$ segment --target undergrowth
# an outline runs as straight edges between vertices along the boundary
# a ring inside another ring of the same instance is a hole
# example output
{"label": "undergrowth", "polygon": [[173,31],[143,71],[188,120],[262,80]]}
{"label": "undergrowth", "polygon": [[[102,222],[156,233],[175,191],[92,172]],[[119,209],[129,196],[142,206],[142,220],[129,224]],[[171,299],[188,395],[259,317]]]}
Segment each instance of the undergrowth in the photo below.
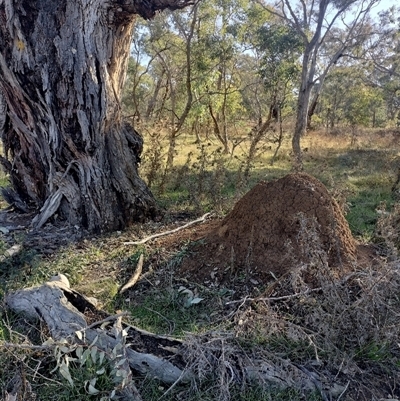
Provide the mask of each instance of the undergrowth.
{"label": "undergrowth", "polygon": [[[11,290],[42,283],[55,273],[63,273],[69,278],[73,288],[100,301],[99,307],[113,314],[116,309],[129,311],[129,323],[153,332],[182,338],[185,342],[184,360],[197,379],[189,383],[170,386],[153,379],[140,377],[132,378],[144,401],[163,400],[273,401],[306,400],[349,400],[398,397],[397,383],[400,372],[400,328],[397,321],[400,311],[400,281],[398,251],[400,244],[400,207],[392,188],[396,172],[387,166],[398,150],[382,148],[354,149],[336,144],[337,138],[304,138],[308,149],[305,155],[306,171],[323,181],[338,201],[356,238],[364,244],[373,243],[380,257],[345,267],[339,275],[329,268],[326,256],[315,241],[316,230],[313,221],[305,221],[297,239],[310,257],[310,264],[300,265],[289,274],[274,281],[272,292],[238,298],[233,289],[212,289],[178,279],[177,270],[183,258],[190,257],[191,242],[185,241],[174,251],[167,250],[156,243],[130,247],[122,245],[123,241],[142,237],[162,230],[165,222],[174,227],[181,221],[211,210],[223,216],[238,198],[260,179],[279,178],[290,171],[290,156],[287,143],[277,155],[273,167],[269,164],[274,148],[255,156],[249,178],[242,173],[247,149],[238,145],[234,154],[224,154],[216,143],[190,144],[178,157],[163,190],[159,186],[164,159],[162,133],[154,132],[143,159],[142,173],[167,212],[163,221],[135,227],[128,231],[89,239],[46,256],[24,247],[14,256],[4,256],[0,261],[0,299]],[[14,386],[16,378],[23,377],[26,390],[42,401],[108,399],[115,385],[112,368],[73,362],[69,370],[74,386],[61,374],[53,349],[40,349],[49,336],[45,328],[11,315],[3,303],[1,307],[0,340],[3,344],[0,356],[0,386],[4,394]],[[149,274],[127,293],[119,294],[120,287],[134,272],[141,254],[145,255],[144,274]],[[4,254],[11,244],[3,239],[0,243],[0,253]],[[88,387],[95,376],[98,393],[91,394]],[[296,386],[298,378],[315,386]],[[14,243],[23,245],[24,237],[14,238]],[[357,391],[364,388],[363,398]]]}

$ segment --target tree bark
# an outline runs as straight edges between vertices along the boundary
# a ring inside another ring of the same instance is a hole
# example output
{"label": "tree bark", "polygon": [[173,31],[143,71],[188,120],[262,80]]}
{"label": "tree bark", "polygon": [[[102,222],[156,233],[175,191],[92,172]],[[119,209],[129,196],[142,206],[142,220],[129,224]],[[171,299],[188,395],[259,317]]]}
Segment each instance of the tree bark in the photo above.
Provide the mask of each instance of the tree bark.
{"label": "tree bark", "polygon": [[0,119],[0,132],[5,154],[0,160],[10,177],[12,189],[7,191],[7,198],[21,209],[38,211],[32,223],[39,228],[55,215],[73,224],[94,231],[122,229],[134,221],[141,221],[157,214],[157,206],[153,196],[137,173],[143,141],[140,135],[130,126],[122,121],[120,99],[125,76],[135,15],[150,19],[157,10],[168,8],[175,9],[190,4],[190,0],[125,1],[115,0],[71,0],[64,2],[53,0],[0,0],[0,106],[6,104],[6,116]]}
{"label": "tree bark", "polygon": [[322,25],[329,2],[329,0],[321,0],[319,7],[318,19],[314,34],[310,40],[308,40],[307,36],[298,25],[298,21],[296,19],[296,27],[303,38],[305,46],[303,56],[300,88],[297,103],[297,110],[295,127],[292,139],[293,161],[293,171],[299,171],[303,170],[302,155],[300,140],[302,136],[306,133],[307,127],[308,114],[311,91],[314,84],[314,77],[316,68],[317,56],[319,48],[321,44],[320,40],[321,36]]}

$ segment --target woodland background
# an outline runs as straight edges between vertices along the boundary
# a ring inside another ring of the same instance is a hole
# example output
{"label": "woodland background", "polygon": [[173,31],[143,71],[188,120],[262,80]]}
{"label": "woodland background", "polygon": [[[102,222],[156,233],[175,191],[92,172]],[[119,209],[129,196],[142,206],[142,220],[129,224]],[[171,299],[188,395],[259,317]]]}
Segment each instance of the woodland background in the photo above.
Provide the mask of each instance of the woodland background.
{"label": "woodland background", "polygon": [[[80,348],[70,341],[52,342],[42,320],[33,323],[5,308],[4,297],[14,290],[44,283],[54,274],[65,273],[74,289],[98,300],[98,307],[110,314],[123,310],[128,312],[123,321],[162,336],[173,336],[186,342],[186,365],[198,375],[191,383],[167,384],[135,372],[128,374],[143,400],[378,400],[399,399],[400,363],[398,316],[400,312],[400,283],[398,249],[400,242],[399,170],[400,166],[400,57],[399,10],[395,8],[358,14],[346,13],[320,44],[311,94],[307,133],[301,136],[303,170],[322,181],[340,206],[358,243],[374,253],[374,264],[357,268],[350,276],[338,280],[320,260],[321,250],[311,241],[305,241],[313,261],[292,274],[296,280],[276,279],[272,285],[276,290],[268,300],[248,300],[266,293],[269,285],[249,285],[245,272],[239,272],[233,281],[222,286],[209,286],[179,277],[182,260],[193,257],[192,246],[202,240],[193,240],[189,231],[144,244],[128,246],[124,243],[177,227],[208,212],[218,221],[230,211],[237,200],[258,182],[282,177],[293,170],[292,139],[296,124],[304,45],[298,30],[256,2],[206,0],[183,10],[159,13],[152,20],[136,22],[122,104],[124,115],[145,140],[139,173],[151,189],[163,214],[159,219],[107,234],[81,236],[81,230],[63,232],[56,218],[44,226],[40,238],[31,235],[30,230],[1,228],[0,295],[2,300],[0,330],[0,384],[3,400],[11,401],[10,394],[19,382],[26,400],[110,400],[123,385],[124,369],[117,370],[120,360],[102,356],[95,342]],[[260,359],[269,364],[265,371],[278,381],[242,382],[235,374],[248,362]],[[321,292],[311,292],[301,279],[310,271],[325,278]],[[143,275],[129,292],[121,294],[120,288],[134,274],[143,255]],[[363,21],[356,29],[351,28],[357,14]],[[300,384],[296,375],[301,371],[309,378]],[[2,174],[2,185],[8,185],[8,175]],[[312,238],[312,226],[305,234]]]}

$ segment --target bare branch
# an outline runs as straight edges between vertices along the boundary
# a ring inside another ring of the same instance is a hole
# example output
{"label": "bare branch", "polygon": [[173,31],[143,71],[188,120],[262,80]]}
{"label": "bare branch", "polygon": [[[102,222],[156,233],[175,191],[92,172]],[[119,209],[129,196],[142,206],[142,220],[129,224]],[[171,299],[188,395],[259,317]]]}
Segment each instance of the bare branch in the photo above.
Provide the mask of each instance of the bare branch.
{"label": "bare branch", "polygon": [[201,218],[197,219],[175,229],[155,234],[147,237],[139,241],[125,242],[122,244],[127,245],[136,245],[143,244],[149,241],[150,240],[163,236],[174,233],[188,227],[197,223],[202,222],[211,214],[209,213],[205,213]]}

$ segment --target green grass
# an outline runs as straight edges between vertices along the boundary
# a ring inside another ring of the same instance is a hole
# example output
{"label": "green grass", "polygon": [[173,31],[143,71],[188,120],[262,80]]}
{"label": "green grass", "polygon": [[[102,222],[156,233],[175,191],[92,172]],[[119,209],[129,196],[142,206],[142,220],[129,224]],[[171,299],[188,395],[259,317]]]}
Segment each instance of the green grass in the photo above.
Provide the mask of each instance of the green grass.
{"label": "green grass", "polygon": [[390,347],[389,343],[377,343],[372,341],[363,346],[359,350],[356,354],[356,358],[361,360],[365,360],[384,363],[392,358]]}
{"label": "green grass", "polygon": [[378,189],[362,190],[355,195],[348,198],[348,202],[349,210],[346,217],[353,235],[364,240],[366,242],[370,242],[373,240],[375,233],[375,229],[378,217],[377,209],[381,203],[385,203],[389,208],[394,201],[391,195],[390,191],[379,188]]}
{"label": "green grass", "polygon": [[155,333],[172,335],[178,337],[182,336],[188,332],[195,333],[205,329],[209,323],[209,316],[212,311],[210,308],[210,303],[205,300],[187,307],[185,295],[180,292],[178,287],[153,292],[146,296],[143,301],[128,308],[131,314],[132,321],[135,325]]}
{"label": "green grass", "polygon": [[284,355],[292,361],[299,362],[304,362],[315,358],[315,349],[313,345],[308,341],[300,340],[296,340],[291,339],[286,336],[282,335],[274,335],[267,339],[266,345],[268,349],[277,354]]}
{"label": "green grass", "polygon": [[0,287],[4,291],[17,288],[23,286],[27,286],[36,284],[42,282],[48,278],[48,265],[42,263],[42,258],[35,250],[22,247],[20,251],[15,256],[7,256],[2,260],[0,262]]}
{"label": "green grass", "polygon": [[1,313],[0,318],[0,341],[7,341],[10,339],[9,332],[9,331],[3,319],[4,317]]}

